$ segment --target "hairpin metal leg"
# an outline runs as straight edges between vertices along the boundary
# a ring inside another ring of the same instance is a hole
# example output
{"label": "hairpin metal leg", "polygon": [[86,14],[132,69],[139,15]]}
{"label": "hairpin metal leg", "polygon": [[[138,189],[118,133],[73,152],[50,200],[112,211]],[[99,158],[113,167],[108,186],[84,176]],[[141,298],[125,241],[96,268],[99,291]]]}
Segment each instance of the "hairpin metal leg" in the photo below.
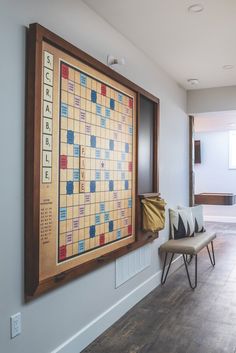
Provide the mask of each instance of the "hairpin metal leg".
{"label": "hairpin metal leg", "polygon": [[215,256],[214,252],[213,241],[211,241],[211,245],[212,255],[211,254],[208,246],[207,244],[207,249],[210,260],[213,267],[215,266]]}
{"label": "hairpin metal leg", "polygon": [[165,271],[166,264],[168,253],[166,253],[165,256],[164,264],[163,267],[161,280],[161,284],[164,284],[166,281],[169,271],[174,255],[174,253],[172,253],[171,259],[170,259],[167,270],[166,269],[166,274]]}
{"label": "hairpin metal leg", "polygon": [[[193,258],[193,255],[187,255],[188,254],[184,255],[186,260],[187,264],[190,264]],[[189,256],[189,258],[187,257]]]}
{"label": "hairpin metal leg", "polygon": [[183,257],[186,271],[190,287],[193,289],[195,289],[197,286],[197,253],[195,256],[195,281],[194,285],[192,284],[189,273],[188,268],[187,264],[188,266],[188,264],[184,254],[183,253]]}

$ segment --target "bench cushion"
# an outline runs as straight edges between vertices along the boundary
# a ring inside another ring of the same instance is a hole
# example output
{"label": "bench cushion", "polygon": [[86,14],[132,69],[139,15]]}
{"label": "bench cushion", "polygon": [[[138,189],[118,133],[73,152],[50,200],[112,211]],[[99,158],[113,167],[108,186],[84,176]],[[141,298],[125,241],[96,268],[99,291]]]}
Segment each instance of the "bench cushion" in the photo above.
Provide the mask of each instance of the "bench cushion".
{"label": "bench cushion", "polygon": [[206,231],[205,233],[196,233],[194,237],[183,238],[179,239],[172,239],[164,243],[160,246],[160,251],[163,252],[168,252],[184,254],[194,255],[196,254],[207,245],[214,239],[216,238],[216,234],[213,232]]}

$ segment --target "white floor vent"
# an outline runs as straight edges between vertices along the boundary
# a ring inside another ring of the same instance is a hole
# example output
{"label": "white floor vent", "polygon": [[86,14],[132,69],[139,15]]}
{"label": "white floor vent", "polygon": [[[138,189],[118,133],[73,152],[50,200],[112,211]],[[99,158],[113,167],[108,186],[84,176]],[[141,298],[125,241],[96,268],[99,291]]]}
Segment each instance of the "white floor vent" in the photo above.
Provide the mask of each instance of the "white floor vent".
{"label": "white floor vent", "polygon": [[128,254],[121,257],[116,260],[116,288],[118,287],[143,270],[151,265],[151,244],[148,244]]}

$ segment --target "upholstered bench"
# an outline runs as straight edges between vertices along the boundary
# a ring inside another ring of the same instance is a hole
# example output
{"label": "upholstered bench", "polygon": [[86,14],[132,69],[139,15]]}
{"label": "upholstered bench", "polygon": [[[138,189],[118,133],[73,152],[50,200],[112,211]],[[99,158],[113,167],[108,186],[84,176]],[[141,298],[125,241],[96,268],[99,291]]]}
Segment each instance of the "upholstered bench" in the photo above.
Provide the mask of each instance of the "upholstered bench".
{"label": "upholstered bench", "polygon": [[[175,254],[182,254],[189,283],[190,287],[194,290],[197,286],[197,255],[205,246],[207,249],[212,266],[215,266],[215,257],[214,252],[213,241],[216,237],[216,233],[207,231],[202,233],[197,233],[192,237],[187,237],[179,239],[172,239],[164,243],[160,247],[160,252],[165,253],[165,257],[163,269],[162,273],[161,282],[163,284],[165,283],[169,272],[169,270]],[[195,281],[193,285],[191,282],[188,269],[188,265],[191,261],[194,256],[195,258]],[[170,260],[166,271],[165,271],[168,254],[171,254]],[[211,248],[212,254],[210,252],[209,248],[209,244],[211,244]]]}

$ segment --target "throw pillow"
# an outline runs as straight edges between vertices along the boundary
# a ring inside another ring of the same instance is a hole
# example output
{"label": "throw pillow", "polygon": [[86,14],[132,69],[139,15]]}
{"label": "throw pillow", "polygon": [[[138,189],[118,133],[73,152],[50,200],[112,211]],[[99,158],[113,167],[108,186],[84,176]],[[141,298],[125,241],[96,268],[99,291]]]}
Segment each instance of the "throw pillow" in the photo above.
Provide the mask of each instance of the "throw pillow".
{"label": "throw pillow", "polygon": [[193,217],[194,227],[194,232],[197,233],[205,232],[206,231],[204,226],[203,211],[203,206],[201,205],[196,205],[198,206],[188,207],[182,207],[180,206],[177,208],[182,209],[190,209],[192,213]]}
{"label": "throw pillow", "polygon": [[171,237],[175,239],[178,239],[186,237],[190,237],[194,236],[194,226],[192,213],[190,209],[188,208],[184,208],[186,209],[169,209],[170,219],[171,233]]}

